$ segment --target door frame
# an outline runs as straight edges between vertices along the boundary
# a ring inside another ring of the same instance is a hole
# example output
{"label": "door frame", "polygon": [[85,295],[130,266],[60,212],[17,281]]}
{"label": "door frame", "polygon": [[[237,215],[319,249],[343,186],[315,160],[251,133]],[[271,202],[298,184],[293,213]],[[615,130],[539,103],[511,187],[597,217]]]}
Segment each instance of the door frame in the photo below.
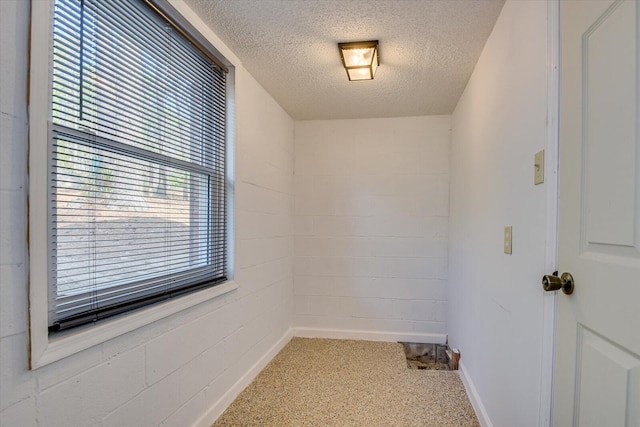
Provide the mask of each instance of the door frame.
{"label": "door frame", "polygon": [[[558,269],[558,232],[559,210],[559,107],[560,25],[560,0],[547,0],[547,137],[545,149],[545,166],[544,177],[546,185],[546,219],[545,274],[549,274]],[[543,292],[542,347],[539,410],[538,423],[539,427],[547,427],[552,425],[553,380],[554,378],[557,292]]]}

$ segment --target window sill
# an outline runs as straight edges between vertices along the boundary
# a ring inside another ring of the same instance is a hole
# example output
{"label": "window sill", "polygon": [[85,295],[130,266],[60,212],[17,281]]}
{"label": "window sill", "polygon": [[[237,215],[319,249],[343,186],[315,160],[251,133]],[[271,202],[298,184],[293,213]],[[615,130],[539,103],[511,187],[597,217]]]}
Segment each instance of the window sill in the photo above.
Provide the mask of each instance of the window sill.
{"label": "window sill", "polygon": [[233,281],[229,281],[222,284],[137,311],[121,315],[97,324],[58,334],[52,338],[49,338],[45,349],[39,357],[31,359],[31,369],[36,369],[117,337],[204,302],[223,295],[237,289],[238,285]]}

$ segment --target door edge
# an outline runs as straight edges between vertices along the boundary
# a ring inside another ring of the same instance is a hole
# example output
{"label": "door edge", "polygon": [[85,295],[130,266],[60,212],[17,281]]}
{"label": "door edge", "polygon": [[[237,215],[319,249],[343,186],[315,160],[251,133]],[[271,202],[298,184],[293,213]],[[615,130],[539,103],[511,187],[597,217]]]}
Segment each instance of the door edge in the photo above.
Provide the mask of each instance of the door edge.
{"label": "door edge", "polygon": [[[559,192],[558,181],[559,159],[559,91],[560,4],[560,0],[547,0],[547,132],[545,152],[546,212],[546,230],[545,259],[544,264],[545,274],[557,270],[558,258],[558,221],[559,217],[558,204]],[[538,423],[539,427],[547,427],[552,425],[553,382],[556,326],[556,318],[557,292],[545,292],[540,288],[543,294],[542,327],[542,347],[539,410]]]}

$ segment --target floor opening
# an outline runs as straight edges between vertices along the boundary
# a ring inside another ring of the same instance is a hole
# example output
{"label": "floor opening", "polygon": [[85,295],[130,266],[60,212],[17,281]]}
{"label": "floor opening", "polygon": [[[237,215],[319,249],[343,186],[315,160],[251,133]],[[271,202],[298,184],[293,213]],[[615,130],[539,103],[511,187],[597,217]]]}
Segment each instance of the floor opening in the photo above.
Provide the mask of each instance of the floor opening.
{"label": "floor opening", "polygon": [[450,370],[449,362],[446,354],[447,344],[416,343],[410,343],[402,342],[407,362],[407,367],[410,369],[427,370]]}

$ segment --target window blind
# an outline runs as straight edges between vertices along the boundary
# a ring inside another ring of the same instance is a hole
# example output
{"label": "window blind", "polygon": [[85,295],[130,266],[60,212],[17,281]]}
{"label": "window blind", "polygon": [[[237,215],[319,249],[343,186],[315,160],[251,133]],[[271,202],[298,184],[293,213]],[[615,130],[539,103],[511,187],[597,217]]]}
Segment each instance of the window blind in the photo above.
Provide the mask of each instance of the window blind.
{"label": "window blind", "polygon": [[54,8],[51,116],[49,150],[49,211],[50,223],[49,316],[50,332],[90,322],[226,280],[225,137],[226,73],[143,0],[118,1],[106,0],[56,0]]}

